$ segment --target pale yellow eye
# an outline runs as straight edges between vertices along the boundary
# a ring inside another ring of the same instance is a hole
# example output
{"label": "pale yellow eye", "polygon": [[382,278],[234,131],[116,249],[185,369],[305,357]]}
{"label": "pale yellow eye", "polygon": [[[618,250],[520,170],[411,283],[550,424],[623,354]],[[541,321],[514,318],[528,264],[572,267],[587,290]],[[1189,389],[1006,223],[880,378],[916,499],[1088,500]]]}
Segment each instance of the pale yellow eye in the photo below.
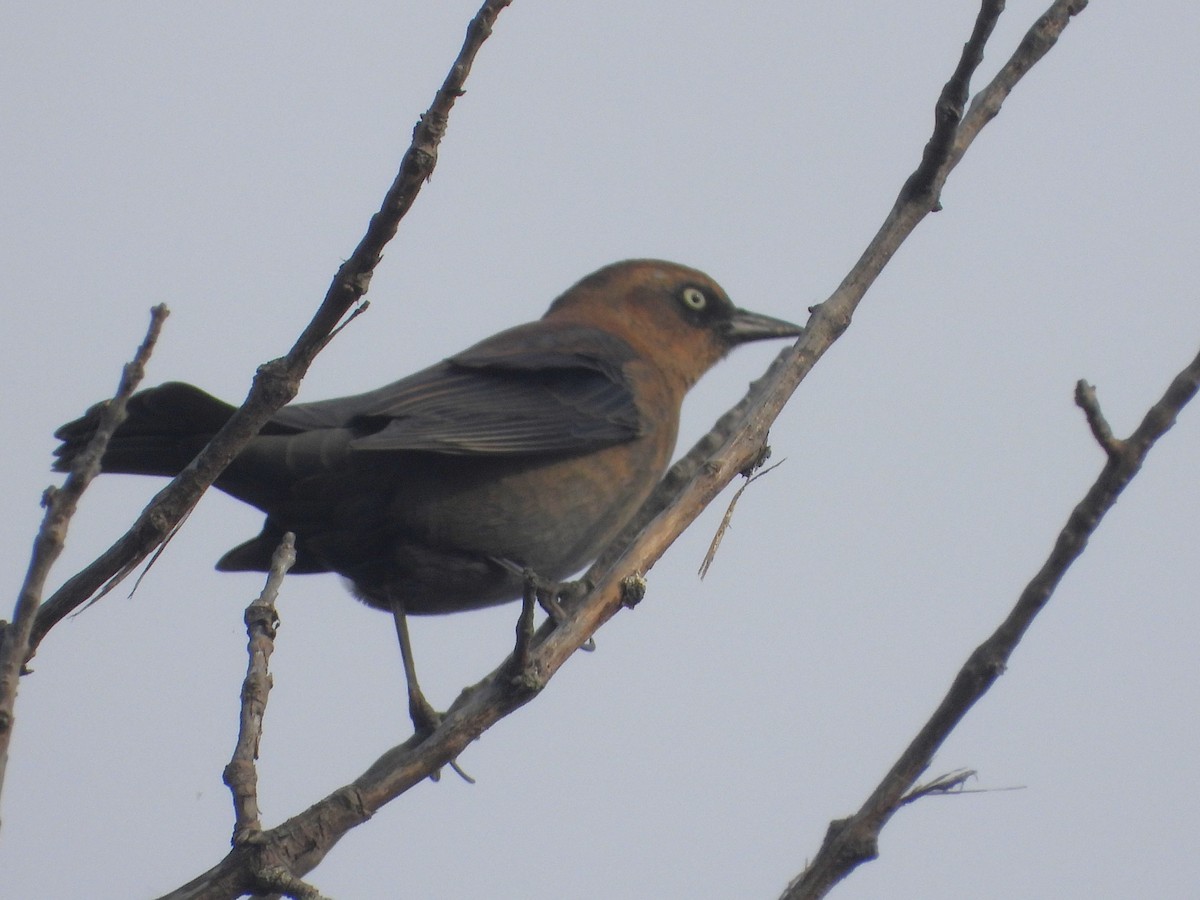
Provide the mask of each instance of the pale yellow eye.
{"label": "pale yellow eye", "polygon": [[681,291],[680,298],[683,304],[694,311],[700,311],[704,309],[708,303],[708,299],[704,292],[698,288],[694,287],[686,287]]}

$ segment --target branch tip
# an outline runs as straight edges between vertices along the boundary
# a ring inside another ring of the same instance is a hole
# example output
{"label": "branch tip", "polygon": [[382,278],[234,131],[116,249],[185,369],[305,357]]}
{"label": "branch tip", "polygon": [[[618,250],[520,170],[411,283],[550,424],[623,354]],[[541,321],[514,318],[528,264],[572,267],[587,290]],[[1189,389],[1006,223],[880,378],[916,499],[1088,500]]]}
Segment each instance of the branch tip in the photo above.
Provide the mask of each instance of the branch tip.
{"label": "branch tip", "polygon": [[1083,412],[1088,425],[1095,439],[1110,459],[1120,456],[1125,448],[1124,442],[1114,437],[1112,430],[1101,410],[1094,386],[1082,379],[1077,382],[1075,392],[1075,403]]}

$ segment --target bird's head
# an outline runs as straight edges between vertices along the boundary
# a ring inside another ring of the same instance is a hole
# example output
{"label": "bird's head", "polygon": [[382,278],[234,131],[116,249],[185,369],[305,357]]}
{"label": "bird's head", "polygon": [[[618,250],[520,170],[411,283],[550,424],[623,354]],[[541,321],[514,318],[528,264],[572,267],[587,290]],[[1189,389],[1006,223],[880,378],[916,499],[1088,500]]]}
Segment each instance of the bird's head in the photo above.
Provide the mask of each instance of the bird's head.
{"label": "bird's head", "polygon": [[584,324],[616,334],[686,390],[736,345],[764,339],[798,336],[804,332],[802,326],[736,307],[719,284],[703,272],[671,262],[656,260],[631,260],[608,265],[581,280],[553,302],[544,319]]}

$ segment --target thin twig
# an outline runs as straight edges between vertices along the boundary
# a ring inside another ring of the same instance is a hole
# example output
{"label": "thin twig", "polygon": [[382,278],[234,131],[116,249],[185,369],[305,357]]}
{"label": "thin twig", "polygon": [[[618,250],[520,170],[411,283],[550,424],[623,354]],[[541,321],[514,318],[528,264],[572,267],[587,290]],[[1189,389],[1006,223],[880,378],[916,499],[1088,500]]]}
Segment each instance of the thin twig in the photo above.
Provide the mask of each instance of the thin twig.
{"label": "thin twig", "polygon": [[1174,423],[1179,412],[1200,389],[1200,354],[1175,378],[1161,399],[1150,409],[1135,432],[1121,443],[1119,453],[1110,455],[1100,475],[1070,515],[1045,563],[1024,589],[1007,618],[967,659],[940,705],[855,815],[832,824],[818,854],[782,896],[788,900],[820,897],[858,865],[876,856],[877,835],[904,801],[904,794],[931,762],[933,755],[961,720],[1004,671],[1011,654],[1104,517],[1141,466],[1151,447]]}
{"label": "thin twig", "polygon": [[223,781],[230,788],[235,812],[235,821],[232,840],[234,846],[256,839],[262,830],[257,798],[257,764],[266,706],[273,681],[269,671],[269,663],[280,622],[275,603],[285,575],[295,562],[295,534],[287,532],[272,557],[269,574],[262,592],[245,610],[244,617],[247,633],[248,666],[241,693],[238,737],[231,760],[223,772]]}
{"label": "thin twig", "polygon": [[916,785],[901,798],[900,805],[906,805],[929,796],[964,793],[963,785],[970,779],[977,776],[976,770],[966,769],[960,769],[934,778],[925,784]]}
{"label": "thin twig", "polygon": [[124,367],[117,391],[102,413],[97,429],[86,448],[76,459],[61,488],[48,488],[42,497],[46,512],[34,542],[30,563],[15,606],[12,623],[0,629],[0,771],[0,789],[3,785],[14,718],[14,708],[20,674],[30,655],[39,607],[49,573],[64,547],[69,525],[81,496],[100,470],[100,461],[111,437],[125,417],[126,403],[143,377],[145,366],[154,348],[169,310],[161,304],[152,308],[147,334],[130,362]]}
{"label": "thin twig", "polygon": [[756,480],[781,465],[786,460],[782,460],[756,474],[750,474],[750,470],[742,473],[745,480],[739,487],[730,501],[721,522],[716,531],[698,571],[698,575],[702,580],[706,576],[713,562],[725,534],[731,524],[733,514],[737,503],[747,488]]}
{"label": "thin twig", "polygon": [[969,96],[970,81],[983,59],[984,48],[1005,5],[1004,0],[983,0],[972,34],[964,46],[958,65],[944,87],[935,106],[935,124],[933,132],[924,150],[921,162],[906,183],[900,195],[920,202],[920,197],[927,197],[935,211],[940,209],[937,193],[940,188],[939,174],[950,154],[956,139]]}
{"label": "thin twig", "polygon": [[1109,457],[1117,456],[1122,450],[1121,442],[1115,438],[1111,429],[1100,408],[1094,386],[1082,379],[1077,382],[1075,394],[1076,405],[1084,412],[1086,420],[1096,440]]}

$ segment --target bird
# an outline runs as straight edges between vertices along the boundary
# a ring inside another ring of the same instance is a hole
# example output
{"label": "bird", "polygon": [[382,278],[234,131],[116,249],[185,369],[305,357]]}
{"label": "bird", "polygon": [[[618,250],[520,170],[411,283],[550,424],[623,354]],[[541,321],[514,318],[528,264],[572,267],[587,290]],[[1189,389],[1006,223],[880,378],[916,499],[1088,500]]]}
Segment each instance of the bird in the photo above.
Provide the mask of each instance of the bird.
{"label": "bird", "polygon": [[[610,264],[585,277],[555,299],[542,318],[504,330],[405,378],[356,396],[287,405],[277,412],[214,482],[218,489],[266,513],[260,535],[231,549],[216,564],[221,571],[268,571],[273,553],[285,532],[294,532],[296,557],[291,573],[337,572],[365,604],[397,615],[398,630],[405,615],[454,613],[520,599],[526,571],[552,582],[567,578],[592,561],[630,519],[663,476],[675,447],[683,397],[705,372],[740,343],[802,335],[802,326],[736,307],[716,281],[697,269],[662,260],[638,259]],[[174,477],[190,462],[234,411],[234,407],[189,384],[172,381],[134,394],[101,460],[102,472]],[[56,430],[55,470],[67,471],[95,432],[104,403]]]}

